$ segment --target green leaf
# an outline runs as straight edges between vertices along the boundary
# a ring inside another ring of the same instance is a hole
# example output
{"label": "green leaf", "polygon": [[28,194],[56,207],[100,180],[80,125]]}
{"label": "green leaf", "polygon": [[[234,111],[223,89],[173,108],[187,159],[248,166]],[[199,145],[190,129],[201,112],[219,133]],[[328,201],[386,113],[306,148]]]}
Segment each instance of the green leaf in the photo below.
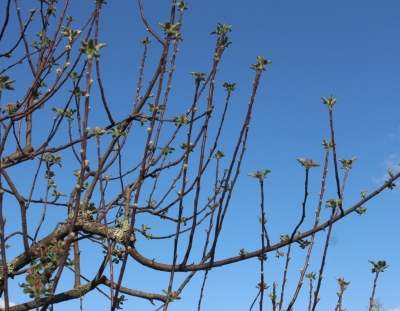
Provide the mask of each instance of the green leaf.
{"label": "green leaf", "polygon": [[339,198],[341,199],[330,199],[326,200],[326,208],[335,208],[341,205],[343,201],[344,198]]}
{"label": "green leaf", "polygon": [[179,115],[181,116],[177,116],[173,117],[173,121],[174,121],[176,126],[178,126],[187,125],[189,122],[189,120],[187,116],[185,115]]}
{"label": "green leaf", "polygon": [[74,17],[70,16],[67,14],[66,15],[67,20],[70,24],[72,21],[76,21],[76,19]]}
{"label": "green leaf", "polygon": [[366,214],[367,208],[363,207],[360,207],[354,211],[360,215]]}
{"label": "green leaf", "polygon": [[207,74],[206,73],[196,72],[190,72],[191,75],[195,76],[195,83],[198,84],[202,81],[205,81],[205,76],[207,76]]}
{"label": "green leaf", "polygon": [[96,5],[98,2],[100,6],[101,9],[103,4],[107,4],[108,3],[104,0],[97,0],[95,1]]}
{"label": "green leaf", "polygon": [[215,30],[210,34],[215,34],[219,36],[223,34],[226,34],[227,32],[231,32],[232,28],[232,26],[230,26],[225,23],[224,24],[218,23],[217,26],[216,30]]}
{"label": "green leaf", "polygon": [[179,11],[183,11],[188,9],[187,4],[187,2],[181,1],[175,4],[175,6],[179,8],[178,9]]}
{"label": "green leaf", "polygon": [[98,53],[98,51],[102,48],[106,46],[106,44],[99,44],[95,45],[93,39],[89,39],[88,43],[82,40],[81,41],[82,47],[78,50],[81,52],[85,54],[87,54],[88,58],[96,57],[95,58],[100,57],[100,55]]}
{"label": "green leaf", "polygon": [[224,87],[226,91],[231,92],[235,90],[235,87],[236,83],[232,83],[230,84],[225,82],[223,85],[223,87]]}
{"label": "green leaf", "polygon": [[190,152],[193,152],[194,147],[193,143],[184,143],[180,145],[180,148],[184,150],[190,150]]}
{"label": "green leaf", "polygon": [[316,278],[315,279],[316,273],[315,272],[311,272],[307,274],[304,275],[307,277],[307,278],[315,280]]}
{"label": "green leaf", "polygon": [[145,38],[147,39],[140,39],[141,43],[147,46],[149,44],[152,42],[150,38],[148,37]]}
{"label": "green leaf", "polygon": [[289,240],[289,235],[285,234],[287,235],[281,235],[280,238],[281,242],[285,242],[285,241]]}
{"label": "green leaf", "polygon": [[332,140],[329,141],[329,142],[325,140],[324,139],[322,143],[321,143],[324,147],[324,148],[328,150],[332,148],[333,146]]}
{"label": "green leaf", "polygon": [[299,247],[303,249],[304,249],[312,242],[307,241],[309,240],[304,240],[302,239],[298,241],[296,241],[300,244]]}
{"label": "green leaf", "polygon": [[253,63],[250,68],[255,70],[257,71],[261,70],[265,71],[266,70],[265,67],[273,62],[269,60],[267,60],[262,56],[257,56],[257,61],[254,65]]}
{"label": "green leaf", "polygon": [[68,37],[70,41],[71,40],[72,40],[81,33],[81,30],[74,30],[69,28],[65,26],[61,26],[61,27],[64,31],[61,32],[61,35],[64,37]]}
{"label": "green leaf", "polygon": [[92,132],[97,136],[95,137],[98,137],[104,134],[105,132],[106,134],[106,130],[101,128],[102,127],[95,127]]}
{"label": "green leaf", "polygon": [[254,173],[249,173],[248,176],[250,176],[254,178],[258,178],[260,181],[260,182],[265,178],[267,174],[271,172],[271,170],[267,170],[263,171],[258,171]]}
{"label": "green leaf", "polygon": [[14,88],[10,85],[16,81],[17,80],[9,80],[9,76],[5,75],[1,76],[0,77],[0,94],[3,89],[10,90],[14,90]]}
{"label": "green leaf", "polygon": [[218,150],[216,154],[215,153],[214,158],[218,160],[219,159],[220,159],[225,156],[223,151],[219,150]]}
{"label": "green leaf", "polygon": [[323,101],[324,102],[322,103],[327,105],[329,109],[332,109],[333,105],[337,103],[337,100],[333,98],[333,97],[332,93],[328,98],[329,99],[327,99],[323,97],[321,97]]}
{"label": "green leaf", "polygon": [[374,262],[376,261],[370,261],[369,259],[369,262],[375,267],[373,268],[372,269],[372,273],[375,273],[384,272],[384,271],[389,265],[386,264],[386,261],[382,260],[383,261]]}
{"label": "green leaf", "polygon": [[172,24],[169,22],[164,23],[166,24],[160,23],[157,24],[163,29],[163,30],[166,35],[173,38],[183,41],[182,37],[180,36],[180,32],[179,30],[182,25],[182,24],[178,22],[179,23]]}
{"label": "green leaf", "polygon": [[309,159],[297,158],[297,159],[301,164],[303,166],[307,169],[306,170],[310,169],[310,168],[319,166],[321,165],[315,162],[311,159]]}
{"label": "green leaf", "polygon": [[176,150],[172,147],[167,147],[164,149],[160,147],[157,148],[162,150],[162,154],[165,156],[167,156],[169,154],[173,153],[174,150]]}
{"label": "green leaf", "polygon": [[353,157],[353,158],[348,160],[344,159],[339,159],[339,160],[342,164],[342,165],[341,169],[345,169],[348,170],[352,168],[352,165],[357,158],[358,157]]}

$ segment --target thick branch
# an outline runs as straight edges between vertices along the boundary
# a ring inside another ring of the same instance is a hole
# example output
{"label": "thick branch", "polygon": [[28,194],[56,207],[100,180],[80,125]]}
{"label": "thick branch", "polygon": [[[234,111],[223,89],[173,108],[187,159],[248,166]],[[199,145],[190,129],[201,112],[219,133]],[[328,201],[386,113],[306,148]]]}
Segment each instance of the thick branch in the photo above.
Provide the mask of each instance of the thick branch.
{"label": "thick branch", "polygon": [[[210,262],[202,264],[195,264],[186,266],[176,265],[174,268],[175,271],[184,272],[210,269],[214,267],[220,267],[225,265],[260,256],[264,253],[275,251],[290,244],[308,237],[313,234],[326,229],[330,225],[331,221],[329,220],[319,226],[296,236],[291,241],[290,239],[262,249],[249,253],[244,256],[242,255],[233,257],[219,261]],[[332,224],[338,221],[353,212],[382,191],[391,185],[394,181],[400,177],[400,173],[398,173],[372,193],[347,210],[342,214],[340,214],[332,218]],[[165,271],[172,271],[172,266],[167,264],[157,263],[154,259],[150,260],[142,256],[134,247],[127,251],[135,260],[143,265],[156,270]]]}

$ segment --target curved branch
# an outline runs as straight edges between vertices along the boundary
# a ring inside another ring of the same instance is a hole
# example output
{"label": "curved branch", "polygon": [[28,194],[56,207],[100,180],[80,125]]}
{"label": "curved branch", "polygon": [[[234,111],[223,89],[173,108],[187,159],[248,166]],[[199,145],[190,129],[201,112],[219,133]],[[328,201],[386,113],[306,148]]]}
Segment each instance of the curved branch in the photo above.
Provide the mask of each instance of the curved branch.
{"label": "curved branch", "polygon": [[[98,284],[99,284],[103,281],[102,278],[96,281],[92,281],[83,286],[79,287],[79,289],[73,289],[53,296],[51,302],[53,304],[64,302],[70,300],[79,298],[96,288]],[[8,309],[11,311],[25,311],[37,308],[36,307],[45,305],[48,298],[44,297],[39,300],[40,301],[35,301],[35,300],[11,307]]]}
{"label": "curved branch", "polygon": [[143,7],[142,2],[141,0],[138,0],[138,2],[142,19],[147,29],[157,40],[158,41],[164,46],[165,46],[165,42],[159,37],[151,27],[147,20],[145,16]]}
{"label": "curved branch", "polygon": [[[153,294],[127,288],[122,286],[118,286],[120,292],[133,296],[142,298],[147,299],[154,305],[153,300],[157,300],[165,303],[165,302],[169,301],[167,297],[159,294]],[[100,279],[100,283],[105,285],[109,287],[111,286],[111,281],[109,280],[104,276]],[[114,282],[113,286],[114,290],[117,287],[115,283]]]}
{"label": "curved branch", "polygon": [[[294,237],[292,241],[289,239],[268,247],[249,253],[245,255],[237,256],[218,261],[203,263],[205,264],[194,264],[186,266],[177,265],[173,268],[177,272],[183,272],[205,270],[226,265],[260,256],[264,253],[271,252],[303,239],[313,234],[326,229],[331,223],[333,224],[353,212],[354,212],[365,203],[377,195],[386,188],[392,185],[393,182],[400,177],[400,172],[399,172],[386,182],[379,188],[348,209],[342,214],[337,215],[330,220],[322,224],[321,225]],[[167,264],[159,263],[154,260],[150,260],[142,256],[135,248],[128,249],[128,253],[139,263],[153,269],[167,272],[172,270],[172,266]],[[206,257],[210,257],[209,253]]]}

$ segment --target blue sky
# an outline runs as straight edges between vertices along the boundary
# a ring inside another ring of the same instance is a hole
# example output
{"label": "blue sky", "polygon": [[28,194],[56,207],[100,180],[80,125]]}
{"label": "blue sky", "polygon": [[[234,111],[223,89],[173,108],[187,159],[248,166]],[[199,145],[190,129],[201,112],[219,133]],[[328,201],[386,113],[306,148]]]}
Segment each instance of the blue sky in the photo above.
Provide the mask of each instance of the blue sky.
{"label": "blue sky", "polygon": [[[184,40],[180,45],[171,95],[172,110],[184,112],[193,95],[194,83],[189,71],[209,72],[215,40],[210,34],[218,22],[233,25],[229,38],[233,43],[225,52],[216,81],[219,87],[225,82],[237,82],[237,90],[233,93],[223,138],[219,147],[228,155],[232,153],[251,91],[254,74],[249,68],[259,54],[273,61],[263,76],[257,95],[245,160],[227,218],[217,255],[219,259],[236,255],[242,247],[251,252],[259,247],[259,201],[258,182],[245,175],[258,170],[272,169],[265,182],[266,204],[269,231],[274,242],[278,241],[280,235],[290,233],[300,216],[305,172],[295,158],[310,158],[322,164],[325,153],[320,141],[329,139],[329,112],[320,99],[331,94],[339,101],[334,107],[335,131],[339,159],[358,157],[347,181],[344,205],[350,207],[359,200],[361,189],[365,188],[370,193],[386,180],[385,170],[393,168],[397,172],[400,159],[399,85],[400,81],[400,38],[399,25],[400,3],[395,1],[271,1],[202,0],[188,2],[189,10],[185,12],[181,31]],[[334,277],[342,277],[351,282],[344,296],[343,306],[349,310],[362,310],[367,305],[373,282],[369,260],[386,260],[390,266],[380,277],[376,293],[388,311],[400,310],[400,302],[396,289],[400,288],[400,248],[397,243],[400,190],[385,191],[366,205],[368,212],[365,216],[350,215],[334,226],[321,295],[319,310],[332,309],[336,303],[338,287]],[[136,3],[109,2],[104,6],[101,17],[100,40],[108,45],[101,52],[102,74],[111,102],[119,118],[125,116],[133,100],[142,48],[139,40],[149,35],[141,22]],[[254,287],[259,281],[259,261],[255,259],[229,266],[213,269],[208,278],[202,310],[247,310],[258,291]],[[138,290],[159,292],[168,285],[168,275],[152,272],[132,264],[124,280],[132,280]],[[169,1],[144,0],[144,6],[149,22],[162,35],[156,23],[168,21]],[[172,303],[171,310],[196,310],[201,278],[199,274],[182,293],[182,300]],[[310,191],[306,224],[310,224],[317,204],[322,168],[313,168],[310,173]],[[305,251],[296,249],[292,257],[286,302],[288,302],[304,260]],[[281,284],[284,259],[276,259],[272,253],[266,263],[266,281],[269,285],[276,281]],[[137,241],[142,252],[161,259],[168,250],[155,241]],[[71,4],[71,13],[80,25],[92,6],[92,2]],[[96,310],[105,303],[93,293],[84,298],[85,310]],[[323,236],[319,234],[309,270],[318,270]],[[154,310],[149,303],[128,298],[125,309]],[[306,310],[308,286],[304,286],[294,310]],[[154,40],[150,46],[149,59],[157,60],[160,48]],[[22,302],[21,289],[16,286],[10,294],[11,301]],[[226,94],[221,86],[214,97],[222,105]],[[3,95],[2,104],[22,95],[9,92]],[[333,179],[327,186],[328,196],[335,194]],[[92,128],[105,117],[93,115]],[[145,81],[152,75],[151,62],[144,77]],[[23,80],[21,72],[15,71],[13,79]],[[60,185],[67,191],[68,180],[61,180]],[[333,166],[327,178],[333,178]],[[270,306],[267,296],[265,306]],[[217,106],[215,114],[221,113]],[[322,217],[328,218],[326,210]],[[49,107],[56,106],[55,100]]]}

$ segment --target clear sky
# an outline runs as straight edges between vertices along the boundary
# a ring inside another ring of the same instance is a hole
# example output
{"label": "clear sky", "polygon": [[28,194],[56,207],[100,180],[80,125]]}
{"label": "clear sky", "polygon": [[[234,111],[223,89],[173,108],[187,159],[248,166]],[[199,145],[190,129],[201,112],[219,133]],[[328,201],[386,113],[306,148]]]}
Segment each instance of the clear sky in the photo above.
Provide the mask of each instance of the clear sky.
{"label": "clear sky", "polygon": [[[254,75],[250,66],[260,54],[273,62],[264,74],[257,95],[245,160],[227,218],[217,255],[218,259],[237,255],[241,247],[251,252],[259,248],[259,201],[258,182],[245,175],[258,170],[272,169],[265,181],[266,203],[269,233],[275,243],[281,234],[289,234],[300,217],[304,182],[304,170],[295,158],[310,158],[322,164],[324,159],[323,139],[329,139],[329,119],[327,107],[322,104],[321,96],[327,97],[331,94],[339,101],[334,107],[335,132],[339,159],[358,157],[347,181],[344,207],[350,207],[359,200],[361,189],[365,188],[370,193],[387,179],[385,172],[389,168],[399,172],[400,154],[400,98],[398,94],[400,85],[400,1],[343,0],[331,1],[202,0],[188,2],[189,10],[185,12],[181,32],[184,40],[179,47],[176,76],[172,86],[171,101],[178,112],[181,104],[192,99],[194,84],[189,71],[209,72],[215,40],[210,34],[219,22],[233,25],[229,38],[233,43],[225,52],[216,81],[218,86],[225,82],[237,82],[237,90],[233,93],[221,147],[227,155],[231,154],[248,101]],[[386,260],[390,267],[380,276],[376,294],[384,304],[385,310],[400,311],[400,248],[399,244],[400,186],[392,191],[387,190],[367,204],[367,215],[360,216],[354,213],[334,225],[318,310],[333,310],[337,299],[338,286],[335,277],[342,277],[351,282],[344,295],[343,306],[349,310],[364,310],[372,290],[373,276],[369,260]],[[142,48],[139,40],[148,35],[141,21],[136,2],[110,1],[102,8],[100,42],[108,44],[101,52],[102,74],[113,105],[121,111],[120,117],[125,116],[133,100]],[[212,270],[209,275],[202,310],[248,310],[257,292],[255,286],[259,281],[259,261],[255,259]],[[133,267],[124,280],[134,279],[137,289],[161,294],[168,284],[168,276]],[[157,23],[169,20],[169,1],[143,0],[147,19],[162,37]],[[198,274],[182,293],[182,300],[172,303],[170,310],[196,310],[201,278]],[[303,231],[309,228],[317,205],[322,168],[313,168],[311,172],[306,225],[302,226]],[[296,246],[290,268],[286,301],[288,303],[306,254]],[[267,284],[282,283],[283,258],[277,259],[270,253],[265,274]],[[72,3],[71,14],[80,26],[92,7],[93,1]],[[128,297],[123,307],[128,310],[154,310],[148,302]],[[107,301],[98,299],[94,291],[84,299],[84,310],[99,310]],[[309,270],[318,271],[323,234],[319,234]],[[150,255],[164,249],[156,241],[138,241],[142,251]],[[294,310],[306,310],[308,286],[304,286]],[[22,302],[22,290],[17,287],[10,293],[11,301]],[[161,48],[154,41],[150,46],[149,58],[155,60]],[[226,93],[220,87],[215,98],[223,105]],[[335,189],[332,181],[327,185],[328,197],[334,197]],[[55,310],[67,310],[67,306],[56,306]],[[332,166],[327,179],[334,177]],[[144,79],[153,75],[149,69]],[[322,218],[328,218],[328,211],[324,211]],[[271,304],[266,296],[267,311]],[[13,93],[9,98],[19,97]]]}

